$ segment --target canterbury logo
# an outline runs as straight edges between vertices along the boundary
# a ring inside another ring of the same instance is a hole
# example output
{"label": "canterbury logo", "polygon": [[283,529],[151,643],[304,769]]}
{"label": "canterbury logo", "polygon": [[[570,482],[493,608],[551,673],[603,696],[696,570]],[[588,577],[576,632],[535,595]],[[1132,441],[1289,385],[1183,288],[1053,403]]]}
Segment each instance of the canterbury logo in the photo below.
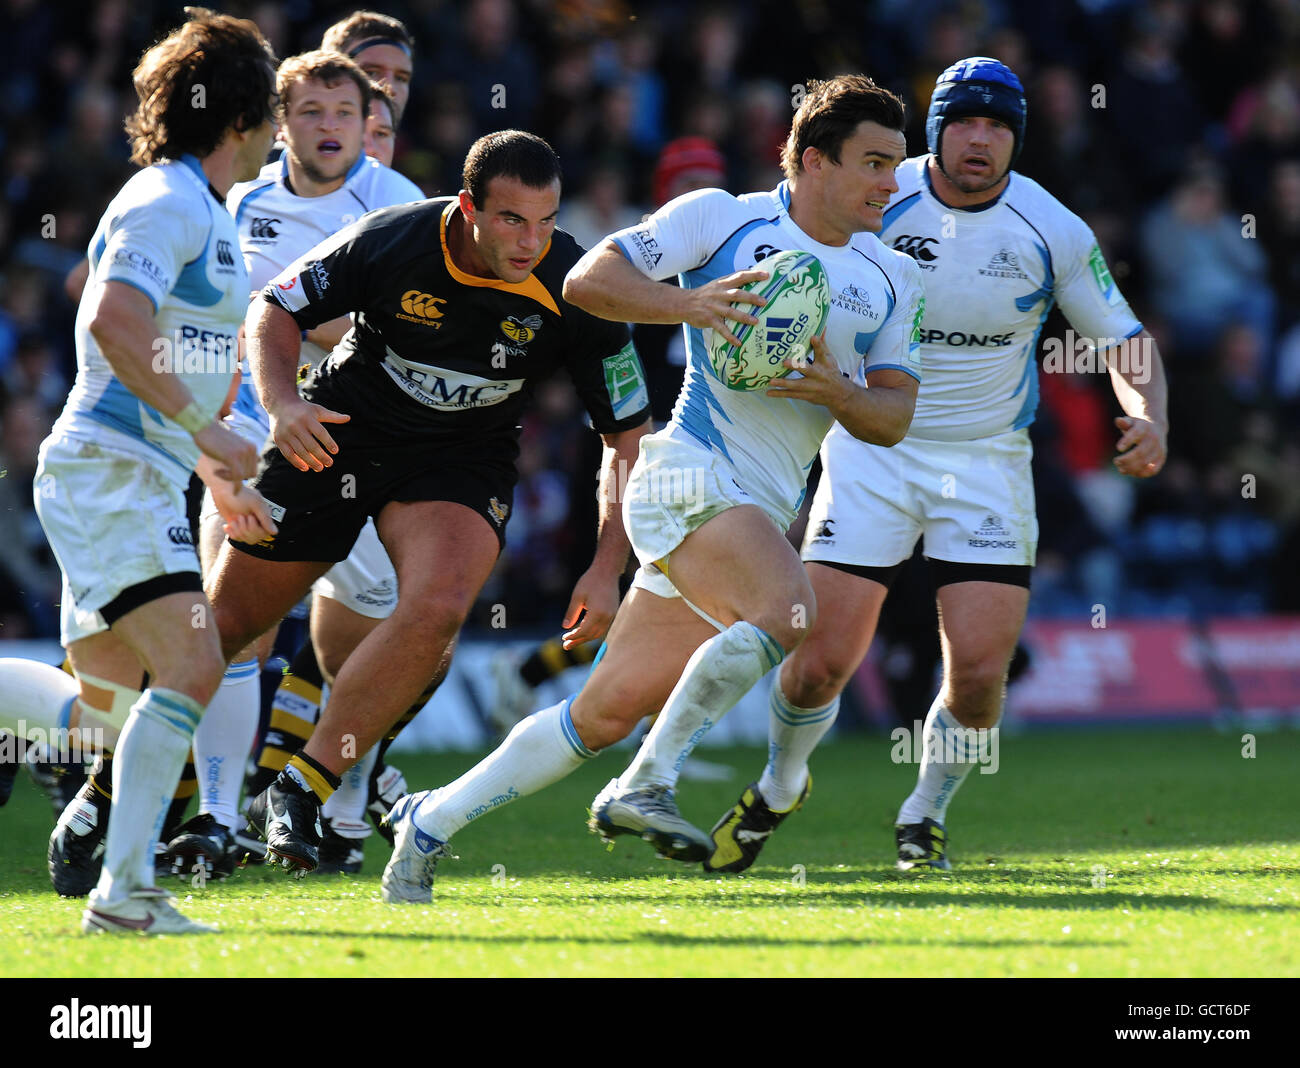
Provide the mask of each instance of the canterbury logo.
{"label": "canterbury logo", "polygon": [[279,235],[279,231],[275,228],[283,222],[279,218],[261,217],[254,217],[251,222],[250,229],[250,237],[256,239],[276,239]]}
{"label": "canterbury logo", "polygon": [[218,264],[229,267],[234,266],[234,261],[231,243],[226,240],[218,240],[216,248]]}
{"label": "canterbury logo", "polygon": [[432,320],[441,318],[444,313],[435,306],[446,303],[445,298],[438,298],[426,293],[415,290],[409,290],[402,295],[401,302],[401,307],[408,315],[425,320]]}

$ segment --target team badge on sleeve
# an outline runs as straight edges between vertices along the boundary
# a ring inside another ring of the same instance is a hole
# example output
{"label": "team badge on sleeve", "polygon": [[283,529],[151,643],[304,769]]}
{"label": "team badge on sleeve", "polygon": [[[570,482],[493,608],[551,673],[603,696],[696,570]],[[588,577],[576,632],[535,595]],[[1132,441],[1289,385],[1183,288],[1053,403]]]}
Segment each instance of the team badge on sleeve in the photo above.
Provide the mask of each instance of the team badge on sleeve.
{"label": "team badge on sleeve", "polygon": [[1094,245],[1089,255],[1089,264],[1095,281],[1108,305],[1115,306],[1121,302],[1122,297],[1115,283],[1100,249],[1098,245]]}
{"label": "team badge on sleeve", "polygon": [[603,360],[605,383],[612,410],[616,419],[646,407],[649,402],[647,385],[640,361],[633,344],[630,340],[619,352]]}

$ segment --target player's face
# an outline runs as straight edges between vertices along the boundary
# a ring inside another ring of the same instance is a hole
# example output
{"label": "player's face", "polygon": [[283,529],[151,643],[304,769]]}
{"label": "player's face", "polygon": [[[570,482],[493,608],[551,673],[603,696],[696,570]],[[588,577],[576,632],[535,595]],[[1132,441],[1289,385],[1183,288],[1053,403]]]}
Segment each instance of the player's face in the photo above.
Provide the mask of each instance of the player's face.
{"label": "player's face", "polygon": [[372,99],[365,127],[364,148],[366,155],[377,160],[385,166],[391,167],[395,149],[395,136],[391,114],[387,101],[380,99]]}
{"label": "player's face", "polygon": [[286,146],[293,162],[313,182],[319,185],[340,185],[362,151],[364,124],[359,87],[349,78],[342,78],[330,88],[316,79],[300,81],[287,88],[289,97],[284,126]]}
{"label": "player's face", "polygon": [[[471,233],[477,256],[490,275],[512,283],[523,282],[535,267],[555,228],[560,199],[560,183],[557,179],[549,186],[541,188],[529,187],[513,177],[497,176],[489,181],[483,205],[472,207],[473,214]],[[469,196],[462,195],[461,203],[463,212]]]}
{"label": "player's face", "polygon": [[820,199],[825,226],[847,238],[852,234],[864,231],[878,232],[883,226],[883,213],[891,197],[899,189],[894,172],[906,155],[906,143],[903,133],[872,122],[861,122],[851,137],[847,138],[842,145],[839,165],[824,159],[822,169],[823,187]]}
{"label": "player's face", "polygon": [[961,192],[969,194],[989,191],[1003,180],[1010,168],[1015,141],[1012,129],[999,119],[985,116],[969,116],[951,119],[944,127],[941,147],[942,169],[944,174]]}
{"label": "player's face", "polygon": [[394,124],[399,121],[409,98],[412,67],[411,58],[394,45],[379,44],[368,47],[354,57],[356,62],[369,77],[390,87],[395,95],[397,113],[394,117]]}

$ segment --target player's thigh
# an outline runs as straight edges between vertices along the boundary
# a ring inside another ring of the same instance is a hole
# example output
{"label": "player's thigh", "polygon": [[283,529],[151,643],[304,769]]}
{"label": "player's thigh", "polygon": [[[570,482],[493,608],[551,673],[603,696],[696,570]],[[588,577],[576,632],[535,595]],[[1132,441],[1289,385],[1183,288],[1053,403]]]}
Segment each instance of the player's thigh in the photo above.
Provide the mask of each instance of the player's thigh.
{"label": "player's thigh", "polygon": [[376,521],[379,536],[395,568],[400,593],[393,619],[400,615],[405,624],[422,622],[440,629],[453,620],[452,631],[459,628],[500,555],[501,541],[486,518],[472,508],[454,501],[393,501],[384,506]]}
{"label": "player's thigh", "polygon": [[719,632],[697,614],[679,597],[663,597],[634,585],[621,605],[606,639],[604,651],[569,711],[582,740],[596,749],[626,736],[640,719],[660,711],[696,648]]}
{"label": "player's thigh", "polygon": [[206,575],[205,584],[220,637],[224,656],[229,660],[275,627],[306,594],[314,581],[330,568],[332,562],[265,559],[240,550],[227,540],[222,544],[212,570]]}
{"label": "player's thigh", "polygon": [[1000,679],[1010,660],[1024,624],[1029,598],[1029,589],[1025,586],[993,581],[957,581],[940,586],[937,595],[946,676],[951,679],[964,677]]}
{"label": "player's thigh", "polygon": [[177,690],[204,704],[210,700],[219,684],[225,664],[210,606],[202,592],[177,592],[168,594],[134,608],[113,622],[111,631],[128,647],[134,651],[151,679],[151,685]]}
{"label": "player's thigh", "polygon": [[331,682],[349,655],[386,617],[374,617],[358,613],[339,600],[323,595],[318,591],[312,600],[310,627],[311,637],[323,675]]}
{"label": "player's thigh", "polygon": [[818,605],[817,617],[805,640],[786,661],[782,669],[782,684],[787,696],[798,706],[798,695],[829,689],[840,691],[867,653],[874,636],[881,609],[888,593],[888,587],[880,582],[824,564],[812,562],[805,565]]}
{"label": "player's thigh", "polygon": [[798,644],[815,618],[817,606],[807,574],[793,547],[767,514],[753,504],[725,509],[691,532],[667,558],[665,570],[672,582],[687,600],[726,626],[743,619],[763,629],[788,650]]}

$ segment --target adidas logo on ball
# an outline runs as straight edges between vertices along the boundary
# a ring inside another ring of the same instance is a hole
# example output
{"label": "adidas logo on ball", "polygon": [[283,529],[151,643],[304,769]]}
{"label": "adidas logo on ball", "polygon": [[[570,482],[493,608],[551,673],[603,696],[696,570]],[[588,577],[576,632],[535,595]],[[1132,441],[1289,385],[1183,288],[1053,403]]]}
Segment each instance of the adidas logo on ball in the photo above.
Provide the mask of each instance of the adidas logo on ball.
{"label": "adidas logo on ball", "polygon": [[[727,388],[740,391],[762,391],[772,380],[788,375],[792,369],[783,364],[787,358],[801,358],[808,353],[811,339],[825,328],[830,305],[830,293],[823,266],[814,254],[790,250],[777,253],[763,260],[760,268],[770,273],[767,279],[748,284],[743,288],[766,298],[767,303],[755,313],[760,322],[756,326],[742,325],[733,331],[740,341],[740,346],[733,345],[714,332],[710,332],[707,346],[711,367],[716,376]],[[738,303],[732,306],[752,313],[754,305]]]}

